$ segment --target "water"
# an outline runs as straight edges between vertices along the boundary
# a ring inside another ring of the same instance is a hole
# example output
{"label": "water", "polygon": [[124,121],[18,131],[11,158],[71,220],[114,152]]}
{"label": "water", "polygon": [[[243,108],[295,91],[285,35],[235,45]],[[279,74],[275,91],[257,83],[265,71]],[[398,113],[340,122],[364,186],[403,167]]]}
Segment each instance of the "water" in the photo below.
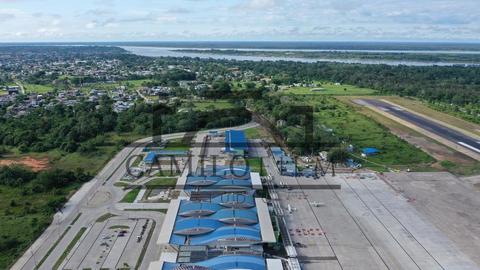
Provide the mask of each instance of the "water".
{"label": "water", "polygon": [[[153,57],[184,57],[206,59],[228,60],[247,61],[290,61],[306,63],[325,62],[330,62],[356,64],[378,64],[393,65],[422,66],[453,66],[457,65],[466,66],[480,66],[480,63],[444,62],[433,62],[406,60],[402,61],[385,59],[363,59],[343,58],[339,59],[325,58],[307,58],[289,57],[267,56],[249,56],[222,54],[199,52],[200,53],[193,52],[177,51],[187,48],[171,47],[137,46],[121,46],[121,48],[138,55]],[[431,51],[417,50],[365,50],[321,49],[285,49],[237,48],[229,48],[229,50],[256,51],[304,51],[313,52],[317,51],[322,52],[328,51],[349,52],[404,53],[416,53],[461,54],[480,54],[480,51],[460,51],[438,50]],[[211,48],[193,48],[189,47],[188,50],[208,50]]]}

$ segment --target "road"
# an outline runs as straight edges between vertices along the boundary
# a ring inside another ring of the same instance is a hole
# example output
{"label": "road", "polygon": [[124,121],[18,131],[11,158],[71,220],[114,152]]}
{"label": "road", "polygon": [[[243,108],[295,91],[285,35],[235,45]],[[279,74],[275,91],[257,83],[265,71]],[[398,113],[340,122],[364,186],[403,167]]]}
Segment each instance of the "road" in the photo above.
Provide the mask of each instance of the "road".
{"label": "road", "polygon": [[[55,214],[52,223],[43,233],[17,261],[11,268],[13,270],[27,270],[36,269],[36,267],[43,258],[48,255],[39,269],[52,269],[52,267],[77,233],[83,227],[89,227],[93,225],[100,216],[106,213],[110,213],[121,216],[125,214],[129,218],[149,218],[154,219],[157,223],[156,233],[158,233],[162,222],[163,214],[159,212],[124,212],[116,209],[115,204],[125,195],[125,191],[121,188],[114,186],[114,183],[123,177],[127,170],[126,163],[131,156],[140,154],[143,148],[148,143],[153,139],[149,137],[137,141],[121,150],[91,181],[83,185],[81,189],[75,193],[66,204],[61,212]],[[144,261],[159,259],[158,258],[160,251],[155,245],[155,241],[150,241]],[[163,140],[175,139],[184,137],[186,133],[176,133],[172,134],[161,135]],[[249,123],[244,125],[232,128],[237,129],[246,129],[258,126],[256,123]],[[80,218],[72,224],[72,223],[80,212],[81,214]],[[208,133],[208,130],[199,132],[199,134]],[[224,128],[215,130],[223,131],[230,128]],[[60,237],[65,233],[64,238]],[[67,228],[70,228],[67,233]],[[142,264],[142,269],[145,264]]]}
{"label": "road", "polygon": [[360,99],[358,103],[364,103],[368,106],[372,106],[379,110],[392,115],[410,123],[418,127],[436,135],[448,141],[457,146],[480,155],[480,139],[469,136],[439,123],[431,120],[392,104],[378,100],[370,99]]}

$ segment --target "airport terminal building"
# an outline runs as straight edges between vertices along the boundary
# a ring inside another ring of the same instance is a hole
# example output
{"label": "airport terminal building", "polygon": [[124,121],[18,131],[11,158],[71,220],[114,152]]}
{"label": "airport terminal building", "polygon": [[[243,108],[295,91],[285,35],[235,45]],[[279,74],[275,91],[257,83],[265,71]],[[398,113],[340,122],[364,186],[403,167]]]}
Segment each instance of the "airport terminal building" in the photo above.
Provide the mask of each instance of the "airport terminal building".
{"label": "airport terminal building", "polygon": [[[259,174],[250,172],[248,168],[237,166],[206,166],[201,174],[189,174],[180,186],[184,187],[184,196],[170,202],[157,242],[162,248],[161,260],[151,263],[149,270],[231,270],[235,269],[266,270],[283,270],[282,260],[265,258],[264,253],[264,245],[277,243],[277,238],[273,226],[266,199],[255,197],[256,191],[262,189],[262,182]],[[225,152],[243,155],[248,152],[248,144],[243,131],[226,131],[225,136]]]}

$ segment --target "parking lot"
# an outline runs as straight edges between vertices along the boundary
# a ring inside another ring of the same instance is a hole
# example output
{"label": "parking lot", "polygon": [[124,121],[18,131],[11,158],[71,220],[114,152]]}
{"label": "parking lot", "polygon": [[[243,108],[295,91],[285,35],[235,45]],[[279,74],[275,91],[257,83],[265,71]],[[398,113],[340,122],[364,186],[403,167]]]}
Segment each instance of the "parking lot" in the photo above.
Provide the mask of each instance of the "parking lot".
{"label": "parking lot", "polygon": [[104,222],[99,222],[90,227],[85,237],[81,240],[72,254],[68,259],[64,269],[105,269],[134,268],[137,263],[143,248],[146,243],[147,236],[151,228],[152,222],[150,219],[131,219],[119,218],[113,217]]}

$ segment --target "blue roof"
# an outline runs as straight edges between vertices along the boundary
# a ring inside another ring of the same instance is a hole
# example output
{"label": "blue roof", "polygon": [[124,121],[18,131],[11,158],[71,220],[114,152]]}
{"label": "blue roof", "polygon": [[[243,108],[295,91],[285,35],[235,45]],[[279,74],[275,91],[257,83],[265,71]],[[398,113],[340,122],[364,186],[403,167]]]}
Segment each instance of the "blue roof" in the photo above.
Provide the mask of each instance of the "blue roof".
{"label": "blue roof", "polygon": [[185,235],[199,235],[208,233],[213,231],[225,225],[217,220],[213,219],[191,218],[181,219],[176,221],[174,229],[174,234]]}
{"label": "blue roof", "polygon": [[169,263],[167,262],[163,264],[163,269],[158,270],[173,270],[188,269],[188,266],[199,266],[196,268],[193,267],[189,269],[197,269],[201,268],[209,270],[230,270],[237,269],[260,270],[266,270],[266,265],[264,257],[249,255],[224,255],[200,262],[192,264]]}
{"label": "blue roof", "polygon": [[228,152],[245,151],[248,149],[248,145],[246,137],[244,131],[230,130],[229,130],[225,132],[225,151]]}
{"label": "blue roof", "polygon": [[224,209],[219,211],[211,216],[210,217],[218,220],[224,223],[233,224],[257,224],[258,222],[258,217],[256,211],[256,209],[251,209],[247,210],[243,209]]}
{"label": "blue roof", "polygon": [[241,244],[241,242],[246,243],[256,244],[261,242],[261,235],[259,230],[255,228],[248,227],[224,226],[204,235],[197,236],[191,237],[190,242],[191,245],[207,245],[212,244],[219,241],[234,242]]}
{"label": "blue roof", "polygon": [[250,208],[255,206],[255,202],[253,196],[249,196],[241,194],[237,194],[229,193],[231,194],[226,194],[220,195],[212,199],[212,203],[217,203],[226,206],[230,206],[237,207],[241,206],[243,208]]}
{"label": "blue roof", "polygon": [[211,165],[207,165],[203,170],[205,175],[217,176],[225,178],[230,178],[245,179],[250,178],[250,171],[248,167],[246,166],[230,166],[214,165],[216,166]]}
{"label": "blue roof", "polygon": [[238,244],[256,244],[262,239],[259,230],[259,219],[253,196],[234,194],[224,194],[213,199],[214,202],[181,201],[170,239],[170,244],[185,245],[206,245],[211,243],[215,244],[216,241],[227,242],[231,245]]}
{"label": "blue roof", "polygon": [[153,163],[156,161],[156,153],[154,152],[149,152],[145,158],[144,161],[146,163],[152,164]]}
{"label": "blue roof", "polygon": [[224,188],[235,189],[252,189],[252,183],[250,179],[225,179],[221,177],[217,176],[188,176],[186,183],[186,190],[189,190],[199,188],[203,190],[220,189]]}
{"label": "blue roof", "polygon": [[222,209],[222,206],[218,204],[213,203],[199,202],[185,201],[181,201],[181,202],[178,214],[181,216],[197,216],[210,215]]}
{"label": "blue roof", "polygon": [[362,154],[363,153],[366,155],[371,155],[379,153],[379,150],[377,148],[367,147],[368,148],[363,148],[362,150]]}

